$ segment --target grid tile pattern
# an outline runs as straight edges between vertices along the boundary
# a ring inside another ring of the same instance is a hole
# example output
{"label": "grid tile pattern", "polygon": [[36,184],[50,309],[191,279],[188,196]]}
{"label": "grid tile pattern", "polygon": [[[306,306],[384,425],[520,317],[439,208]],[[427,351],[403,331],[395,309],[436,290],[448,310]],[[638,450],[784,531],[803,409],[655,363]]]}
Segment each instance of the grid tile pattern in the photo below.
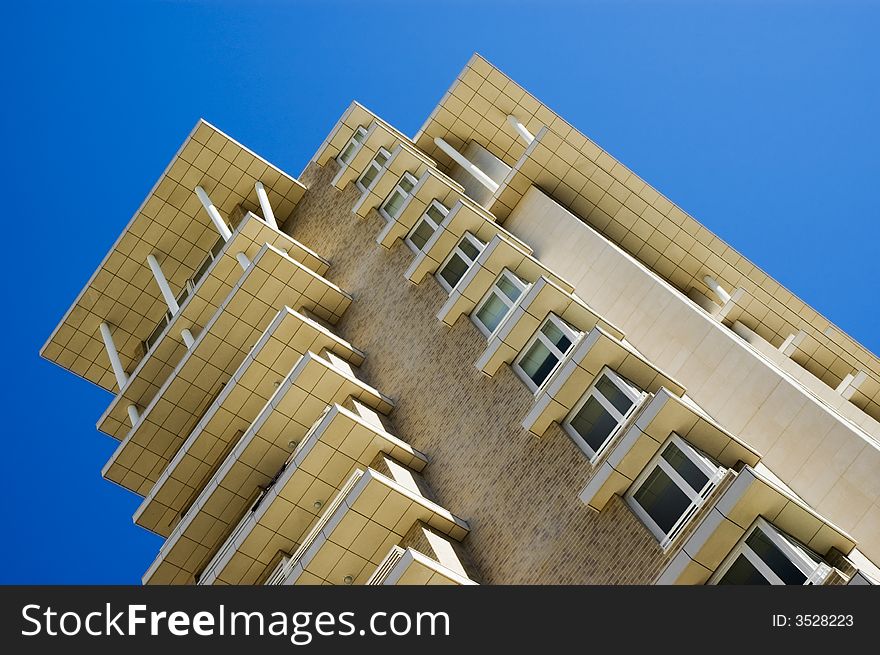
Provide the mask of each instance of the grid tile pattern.
{"label": "grid tile pattern", "polygon": [[278,552],[293,553],[319,514],[314,505],[316,500],[325,501],[334,497],[357,468],[366,468],[379,453],[386,453],[403,463],[423,468],[425,461],[407,445],[395,437],[378,429],[339,405],[334,405],[304,442],[257,508],[245,515],[240,535],[224,557],[218,561],[211,574],[200,578],[201,584],[254,584],[263,578]]}
{"label": "grid tile pattern", "polygon": [[467,533],[466,526],[438,505],[406,489],[391,479],[372,469],[367,469],[352,489],[347,494],[310,545],[307,540],[294,556],[287,584],[344,584],[344,578],[349,575],[353,577],[353,584],[364,584],[379,565],[390,548],[400,542],[416,521],[421,521],[460,541]]}
{"label": "grid tile pattern", "polygon": [[99,331],[99,324],[104,320],[113,326],[114,340],[124,368],[131,371],[140,359],[141,342],[146,339],[167,309],[146,261],[148,254],[161,254],[162,269],[172,289],[181,289],[217,240],[218,234],[195,194],[193,189],[201,184],[223,216],[229,216],[239,205],[248,211],[260,211],[254,185],[258,180],[263,182],[277,218],[282,221],[289,215],[306,190],[304,186],[206,122],[200,120],[67,313],[41,350],[41,356],[110,391],[117,386]]}
{"label": "grid tile pattern", "polygon": [[145,495],[168,464],[196,423],[218,393],[220,385],[229,379],[281,307],[287,306],[299,310],[308,310],[335,324],[352,299],[340,289],[271,246],[265,245],[227,298],[187,352],[134,427],[130,430],[103,470],[105,477],[141,495]]}
{"label": "grid tile pattern", "polygon": [[127,410],[129,404],[146,407],[186,352],[186,346],[179,332],[186,327],[195,335],[209,322],[242,275],[242,269],[236,258],[237,253],[242,252],[250,259],[256,257],[263,245],[268,243],[319,275],[324,275],[328,268],[328,263],[310,250],[283,233],[270,227],[254,214],[248,213],[234,230],[232,238],[228,241],[171,320],[163,334],[130,374],[128,383],[116,396],[98,423],[98,428],[120,440],[130,427]]}
{"label": "grid tile pattern", "polygon": [[[143,580],[155,584],[192,582],[194,576],[224,541],[261,485],[267,484],[291,454],[290,441],[300,442],[329,405],[343,402],[351,396],[380,411],[390,411],[390,402],[378,392],[314,353],[309,352],[302,356],[253,421],[198,497],[192,507],[174,529]],[[315,451],[316,458],[331,454],[327,446],[318,446]],[[328,485],[316,479],[315,485],[329,493]],[[326,503],[328,497],[317,497]]]}
{"label": "grid tile pattern", "polygon": [[[491,210],[501,222],[532,183],[686,293],[691,288],[711,296],[702,278],[708,273],[729,290],[744,288],[743,322],[777,347],[791,334],[804,330],[809,336],[796,358],[805,368],[834,388],[847,374],[863,370],[871,376],[851,401],[874,418],[880,419],[880,360],[674,204],[609,154],[479,56],[475,54],[414,139],[416,144],[448,170],[452,162],[433,145],[437,135],[461,150],[468,141],[475,141],[514,168],[496,195]],[[527,148],[506,121],[507,114],[515,115],[537,138]]]}
{"label": "grid tile pattern", "polygon": [[275,318],[172,459],[135,514],[137,524],[167,537],[180,517],[219,467],[239,438],[248,428],[284,379],[303,355],[328,349],[354,365],[362,363],[363,357],[348,344],[317,323],[286,307]]}

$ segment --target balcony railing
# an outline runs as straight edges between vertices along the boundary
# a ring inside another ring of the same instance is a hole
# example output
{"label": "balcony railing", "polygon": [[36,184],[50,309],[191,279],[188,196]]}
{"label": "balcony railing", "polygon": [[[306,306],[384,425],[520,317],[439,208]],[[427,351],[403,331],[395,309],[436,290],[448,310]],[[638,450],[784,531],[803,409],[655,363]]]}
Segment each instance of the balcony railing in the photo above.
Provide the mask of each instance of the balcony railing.
{"label": "balcony railing", "polygon": [[383,585],[393,569],[404,556],[406,551],[399,546],[394,546],[386,556],[368,580],[366,585]]}
{"label": "balcony railing", "polygon": [[280,585],[284,583],[299,561],[320,536],[323,530],[337,510],[343,503],[346,496],[355,486],[364,473],[361,469],[357,469],[352,475],[311,530],[283,568],[267,580],[266,585]]}

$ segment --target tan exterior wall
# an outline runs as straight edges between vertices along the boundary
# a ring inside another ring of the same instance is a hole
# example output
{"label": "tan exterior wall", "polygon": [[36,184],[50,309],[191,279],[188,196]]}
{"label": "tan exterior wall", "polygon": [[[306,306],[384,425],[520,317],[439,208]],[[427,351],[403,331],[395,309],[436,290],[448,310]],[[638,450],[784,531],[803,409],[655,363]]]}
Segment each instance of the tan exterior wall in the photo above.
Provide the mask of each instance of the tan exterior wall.
{"label": "tan exterior wall", "polygon": [[530,190],[505,222],[505,227],[534,248],[536,258],[574,284],[577,293],[606,319],[620,326],[630,340],[647,358],[686,387],[687,393],[721,424],[764,456],[761,461],[812,507],[856,538],[862,551],[875,560],[880,556],[880,478],[875,474],[880,466],[880,447],[876,441],[846,421],[756,353],[733,332],[719,324],[681,294],[535,188]]}
{"label": "tan exterior wall", "polygon": [[618,497],[600,514],[593,513],[577,497],[592,472],[588,461],[562,430],[555,426],[541,441],[529,435],[520,425],[534,397],[506,365],[491,379],[480,373],[474,366],[487,341],[466,316],[449,329],[435,318],[447,295],[432,276],[416,287],[403,278],[413,255],[402,241],[387,251],[374,241],[384,222],[374,210],[363,220],[350,211],[359,194],[352,185],[341,193],[329,184],[337,167],[333,161],[323,169],[312,163],[301,178],[310,189],[283,228],[332,262],[328,277],[351,293],[355,299],[335,330],[367,355],[360,377],[396,401],[390,420],[397,435],[428,455],[430,463],[423,474],[440,504],[470,522],[471,532],[463,543],[474,569],[468,573],[482,583],[651,583],[675,552],[663,553],[656,540]]}

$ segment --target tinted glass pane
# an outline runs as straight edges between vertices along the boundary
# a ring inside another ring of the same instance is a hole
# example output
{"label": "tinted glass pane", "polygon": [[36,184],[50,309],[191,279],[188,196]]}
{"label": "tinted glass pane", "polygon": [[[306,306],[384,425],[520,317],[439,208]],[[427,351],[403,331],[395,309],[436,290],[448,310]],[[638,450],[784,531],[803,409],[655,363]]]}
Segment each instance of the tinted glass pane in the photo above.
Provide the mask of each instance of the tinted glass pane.
{"label": "tinted glass pane", "polygon": [[803,585],[807,578],[785,555],[760,528],[756,528],[745,542],[768,566],[786,585]]}
{"label": "tinted glass pane", "polygon": [[596,388],[623,416],[627,413],[633,404],[632,400],[621,391],[606,375],[602,375],[596,384]]}
{"label": "tinted glass pane", "polygon": [[506,275],[502,275],[497,282],[497,286],[501,292],[503,292],[510,300],[515,302],[521,294],[520,288],[512,282],[509,279]]}
{"label": "tinted glass pane", "polygon": [[748,560],[744,555],[740,554],[736,559],[731,566],[718,581],[718,585],[769,585],[770,583]]}
{"label": "tinted glass pane", "polygon": [[553,321],[549,320],[544,323],[541,330],[560,351],[560,352],[565,353],[572,342],[568,338]]}
{"label": "tinted glass pane", "polygon": [[340,159],[343,163],[348,164],[351,158],[357,147],[356,143],[350,142],[341,154]]}
{"label": "tinted glass pane", "polygon": [[555,367],[559,360],[541,341],[535,341],[520,362],[520,367],[536,385],[540,387]]}
{"label": "tinted glass pane", "polygon": [[675,470],[696,492],[700,492],[709,480],[708,476],[699,468],[677,447],[675,443],[670,442],[664,451],[662,456]]}
{"label": "tinted glass pane", "polygon": [[379,165],[380,166],[384,166],[384,164],[388,161],[388,157],[382,152],[378,152],[374,158],[374,159]]}
{"label": "tinted glass pane", "polygon": [[427,220],[421,220],[409,239],[420,250],[422,250],[429,239],[430,239],[434,232],[434,228],[429,224]]}
{"label": "tinted glass pane", "polygon": [[441,270],[440,275],[450,287],[454,287],[467,271],[469,264],[463,260],[459,254],[455,252],[445,267]]}
{"label": "tinted glass pane", "polygon": [[658,465],[632,497],[641,506],[665,534],[669,534],[674,525],[690,506],[691,501]]}
{"label": "tinted glass pane", "polygon": [[363,187],[369,188],[378,175],[379,170],[376,166],[371,163],[371,164],[361,177],[360,182]]}
{"label": "tinted glass pane", "polygon": [[384,205],[385,212],[392,217],[396,217],[404,202],[405,197],[397,190],[395,190]]}
{"label": "tinted glass pane", "polygon": [[500,323],[508,311],[508,306],[498,297],[497,292],[493,292],[477,313],[477,318],[490,332],[494,332],[495,329]]}
{"label": "tinted glass pane", "polygon": [[399,185],[405,192],[409,193],[414,187],[414,183],[409,177],[404,177],[400,180]]}
{"label": "tinted glass pane", "polygon": [[444,216],[440,210],[436,206],[432,204],[428,209],[426,213],[429,215],[438,226],[442,221]]}
{"label": "tinted glass pane", "polygon": [[597,454],[617,425],[615,418],[591,395],[577,413],[572,417],[570,424],[592,449]]}
{"label": "tinted glass pane", "polygon": [[460,242],[459,247],[472,261],[476,259],[479,255],[480,251],[467,237]]}
{"label": "tinted glass pane", "polygon": [[366,135],[366,131],[362,130],[357,130],[354,135],[354,140],[358,143],[363,143],[364,140]]}

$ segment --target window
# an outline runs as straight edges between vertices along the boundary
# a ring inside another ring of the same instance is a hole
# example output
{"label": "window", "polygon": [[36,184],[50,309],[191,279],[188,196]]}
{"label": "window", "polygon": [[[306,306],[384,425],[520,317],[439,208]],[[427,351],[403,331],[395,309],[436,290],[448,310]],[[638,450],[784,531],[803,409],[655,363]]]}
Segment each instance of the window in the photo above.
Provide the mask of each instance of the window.
{"label": "window", "polygon": [[533,391],[537,392],[543,384],[550,376],[582,333],[574,329],[555,315],[550,314],[523,350],[516,363],[514,369]]}
{"label": "window", "polygon": [[421,251],[437,230],[449,211],[446,207],[436,200],[433,200],[424,213],[407,236],[405,240],[412,250],[417,253]]}
{"label": "window", "polygon": [[449,292],[455,287],[482,251],[486,245],[470,233],[466,232],[442,265],[438,273],[438,279],[443,287]]}
{"label": "window", "polygon": [[405,172],[398,182],[381,207],[379,212],[388,220],[392,220],[396,219],[417,182],[417,180],[410,172]]}
{"label": "window", "polygon": [[690,517],[694,514],[723,475],[724,469],[717,466],[704,455],[673,434],[659,453],[643,472],[632,486],[627,498],[632,509],[660,541],[665,549],[679,533]]}
{"label": "window", "polygon": [[606,367],[600,374],[566,419],[562,426],[588,456],[594,461],[637,405],[646,395],[632,383]]}
{"label": "window", "polygon": [[381,172],[391,156],[389,152],[381,147],[374,157],[367,166],[357,182],[357,186],[363,193],[372,188]]}
{"label": "window", "polygon": [[765,520],[759,518],[722,563],[710,581],[713,584],[748,585],[798,585],[821,584],[831,569],[815,554]]}
{"label": "window", "polygon": [[342,149],[337,157],[337,162],[342,166],[346,166],[350,164],[355,155],[360,148],[367,135],[367,130],[363,127],[359,126],[355,131],[353,135],[344,148]]}
{"label": "window", "polygon": [[489,338],[510,311],[515,303],[530,285],[508,270],[504,269],[486,295],[477,306],[473,315],[474,321],[480,330]]}

